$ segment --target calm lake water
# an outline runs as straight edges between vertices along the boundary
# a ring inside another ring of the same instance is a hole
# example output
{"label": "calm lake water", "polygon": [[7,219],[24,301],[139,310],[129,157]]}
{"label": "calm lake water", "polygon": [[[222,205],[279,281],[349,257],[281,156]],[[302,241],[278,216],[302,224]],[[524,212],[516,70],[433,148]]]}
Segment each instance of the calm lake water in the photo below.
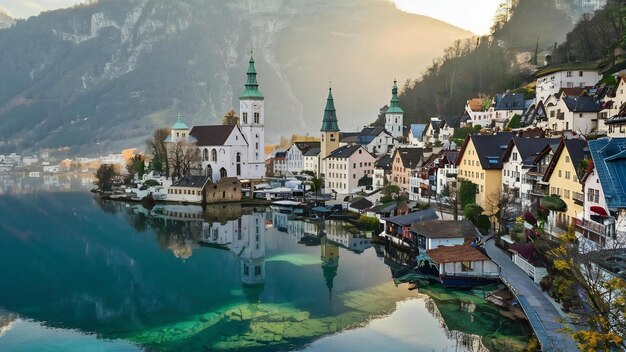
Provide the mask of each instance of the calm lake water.
{"label": "calm lake water", "polygon": [[102,201],[85,192],[0,195],[0,351],[292,351],[481,351],[487,349],[523,349],[528,339],[529,329],[525,323],[507,319],[483,299],[485,291],[447,291],[435,284],[411,291],[400,280],[409,271],[400,264],[402,256],[371,243],[367,237],[337,222],[308,223],[262,208],[244,208],[234,205],[203,208],[191,206],[158,206],[149,211],[138,205]]}

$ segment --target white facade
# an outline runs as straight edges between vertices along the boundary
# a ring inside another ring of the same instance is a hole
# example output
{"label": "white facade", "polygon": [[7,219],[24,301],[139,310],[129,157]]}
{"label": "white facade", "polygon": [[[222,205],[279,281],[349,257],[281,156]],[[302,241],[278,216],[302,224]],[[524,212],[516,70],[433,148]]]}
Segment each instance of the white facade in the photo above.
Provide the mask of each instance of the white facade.
{"label": "white facade", "polygon": [[454,164],[447,164],[442,167],[437,168],[436,176],[436,188],[437,196],[442,196],[446,186],[451,186],[451,182],[456,182],[456,177],[458,173],[458,170]]}
{"label": "white facade", "polygon": [[386,121],[385,125],[385,129],[390,132],[393,137],[401,137],[403,133],[402,129],[403,113],[386,113],[385,116]]}
{"label": "white facade", "polygon": [[[203,145],[199,146],[201,157],[201,167],[204,173],[210,176],[211,182],[218,182],[222,177],[255,178],[255,168],[246,162],[249,151],[248,145],[241,131],[238,126],[234,126],[230,134],[223,145]],[[264,162],[263,164],[263,170],[265,170]]]}
{"label": "white facade", "polygon": [[373,181],[372,185],[374,190],[380,189],[384,187],[385,185],[385,170],[378,168],[377,168],[373,170]]}
{"label": "white facade", "polygon": [[264,154],[265,143],[264,142],[264,103],[263,99],[258,99],[240,98],[240,115],[241,121],[240,128],[242,133],[245,137],[247,144],[246,172],[244,173],[247,177],[259,179],[263,177],[265,173]]}
{"label": "white facade", "polygon": [[537,101],[546,101],[549,96],[556,94],[563,88],[571,88],[591,86],[595,85],[603,77],[595,70],[584,70],[570,71],[562,70],[537,78],[536,85],[536,95]]}
{"label": "white facade", "polygon": [[[325,187],[327,191],[333,190],[340,194],[350,194],[358,187],[358,183],[361,178],[366,175],[373,177],[374,164],[376,160],[365,148],[360,146],[350,155],[346,157],[332,157],[336,153],[331,153],[328,157],[323,160],[326,172],[325,177]],[[350,147],[341,147],[344,148],[352,148]]]}
{"label": "white facade", "polygon": [[565,97],[564,95],[559,98],[550,98],[546,106],[546,112],[548,116],[548,123],[547,128],[553,131],[575,131],[580,133],[587,134],[598,128],[598,112],[577,112],[571,111],[565,102]]}
{"label": "white facade", "polygon": [[467,121],[472,123],[472,126],[476,126],[487,127],[491,125],[492,119],[492,113],[487,110],[481,109],[477,109],[473,110],[471,106],[470,101],[468,101],[465,107],[465,110],[471,120]]}
{"label": "white facade", "polygon": [[521,181],[521,175],[524,171],[522,168],[523,162],[519,153],[516,144],[512,150],[508,160],[502,164],[502,191],[517,189],[515,196],[520,197]]}
{"label": "white facade", "polygon": [[303,170],[313,171],[314,172],[316,177],[319,177],[320,173],[319,164],[319,153],[315,154],[317,155],[305,155],[303,158],[304,162],[304,166]]}
{"label": "white facade", "polygon": [[399,143],[389,132],[385,130],[381,130],[373,139],[369,144],[365,145],[366,150],[373,154],[378,155],[389,153],[393,150],[394,147],[399,145]]}
{"label": "white facade", "polygon": [[622,127],[621,133],[619,129],[611,129],[606,125],[604,124],[605,120],[618,115],[621,106],[626,103],[626,80],[620,78],[618,81],[614,97],[605,96],[602,100],[602,105],[604,108],[599,112],[598,121],[598,131],[610,134],[615,137],[625,137],[626,135]]}
{"label": "white facade", "polygon": [[297,173],[301,173],[304,168],[304,158],[302,152],[294,142],[287,150],[286,155],[286,171],[293,174]]}

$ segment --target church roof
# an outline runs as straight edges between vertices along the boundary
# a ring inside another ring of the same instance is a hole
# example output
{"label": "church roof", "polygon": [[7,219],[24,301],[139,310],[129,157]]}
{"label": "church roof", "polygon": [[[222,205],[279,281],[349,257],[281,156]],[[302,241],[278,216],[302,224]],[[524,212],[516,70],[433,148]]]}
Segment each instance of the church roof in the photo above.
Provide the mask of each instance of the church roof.
{"label": "church roof", "polygon": [[172,127],[173,130],[187,130],[188,128],[188,127],[182,120],[182,115],[179,113],[177,117],[177,121]]}
{"label": "church roof", "polygon": [[256,77],[257,73],[255,67],[255,62],[251,54],[247,74],[247,81],[245,85],[245,89],[243,93],[238,97],[241,99],[264,99],[263,95],[259,91]]}
{"label": "church roof", "polygon": [[397,93],[398,90],[397,85],[397,81],[394,80],[394,82],[392,90],[392,96],[389,107],[386,112],[386,114],[390,114],[395,113],[403,114],[403,110],[401,109],[399,105],[399,101]]}
{"label": "church roof", "polygon": [[329,88],[329,91],[323,119],[323,123],[320,132],[339,132],[340,130],[338,124],[335,107],[334,104],[334,100],[332,94],[332,88]]}
{"label": "church roof", "polygon": [[223,145],[231,134],[236,125],[210,125],[206,126],[194,126],[188,134],[195,139],[197,146],[218,146]]}

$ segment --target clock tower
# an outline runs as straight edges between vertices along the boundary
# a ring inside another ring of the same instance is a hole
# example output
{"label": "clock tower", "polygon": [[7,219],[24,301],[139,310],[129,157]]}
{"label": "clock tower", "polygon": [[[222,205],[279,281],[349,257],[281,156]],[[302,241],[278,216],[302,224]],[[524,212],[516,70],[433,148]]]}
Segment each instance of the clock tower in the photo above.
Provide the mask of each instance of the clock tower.
{"label": "clock tower", "polygon": [[332,88],[329,88],[329,91],[323,119],[323,123],[321,129],[321,141],[319,161],[319,165],[321,165],[321,173],[326,174],[326,169],[324,159],[335,150],[339,148],[340,140],[340,130],[338,126],[338,122],[332,92]]}
{"label": "clock tower", "polygon": [[248,154],[244,170],[249,170],[244,176],[256,179],[263,178],[265,174],[264,139],[264,97],[259,91],[256,77],[255,62],[251,54],[247,72],[247,79],[244,92],[239,96],[240,104],[240,128],[248,144]]}
{"label": "clock tower", "polygon": [[385,114],[385,128],[394,138],[403,136],[403,121],[404,113],[399,104],[397,83],[394,79],[394,83],[392,89],[392,96],[389,107]]}

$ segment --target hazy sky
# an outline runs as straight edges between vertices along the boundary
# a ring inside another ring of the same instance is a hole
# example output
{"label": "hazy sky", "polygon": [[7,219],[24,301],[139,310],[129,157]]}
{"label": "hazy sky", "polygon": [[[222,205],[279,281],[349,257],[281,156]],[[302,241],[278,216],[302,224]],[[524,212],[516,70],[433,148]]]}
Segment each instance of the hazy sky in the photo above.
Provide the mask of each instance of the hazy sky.
{"label": "hazy sky", "polygon": [[[496,9],[498,5],[503,0],[392,0],[398,8],[404,11],[423,15],[435,18],[452,24],[480,35],[488,33]],[[38,14],[43,11],[67,7],[77,3],[86,2],[78,0],[0,0],[0,6],[4,9],[12,16],[18,18],[26,18]]]}

